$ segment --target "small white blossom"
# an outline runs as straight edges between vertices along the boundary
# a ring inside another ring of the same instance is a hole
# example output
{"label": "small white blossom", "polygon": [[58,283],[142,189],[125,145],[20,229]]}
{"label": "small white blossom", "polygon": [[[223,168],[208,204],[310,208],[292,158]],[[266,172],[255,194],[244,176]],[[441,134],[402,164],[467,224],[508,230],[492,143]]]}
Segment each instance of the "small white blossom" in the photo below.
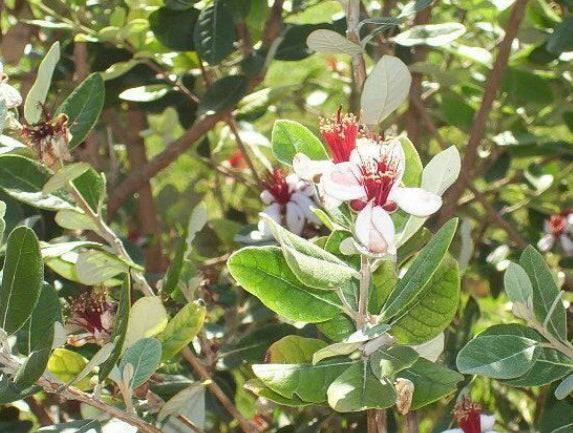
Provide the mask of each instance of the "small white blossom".
{"label": "small white blossom", "polygon": [[553,215],[544,222],[544,231],[547,233],[538,241],[537,246],[540,251],[547,252],[553,248],[558,239],[562,248],[567,255],[573,255],[573,242],[570,236],[573,232],[573,213],[560,213],[562,214]]}
{"label": "small white blossom", "polygon": [[0,61],[0,97],[4,100],[7,109],[16,108],[22,104],[22,97],[18,91],[12,86],[7,83],[8,79],[7,75],[4,72],[4,68],[2,63]]}

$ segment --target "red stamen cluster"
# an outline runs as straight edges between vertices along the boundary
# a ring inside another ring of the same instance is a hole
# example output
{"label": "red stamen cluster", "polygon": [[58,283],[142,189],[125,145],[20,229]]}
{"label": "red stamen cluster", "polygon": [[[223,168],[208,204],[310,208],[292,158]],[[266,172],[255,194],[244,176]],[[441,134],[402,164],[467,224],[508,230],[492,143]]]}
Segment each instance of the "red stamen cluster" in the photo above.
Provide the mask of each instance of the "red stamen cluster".
{"label": "red stamen cluster", "polygon": [[373,200],[375,206],[380,206],[389,212],[393,212],[397,209],[397,205],[394,201],[389,201],[388,197],[397,179],[398,162],[391,157],[381,152],[380,159],[363,160],[360,167],[362,178],[362,183],[366,193],[367,198],[364,202],[359,200],[351,202],[351,207],[356,211],[361,210],[368,202]]}
{"label": "red stamen cluster", "polygon": [[339,163],[348,161],[351,153],[356,146],[356,141],[360,130],[360,126],[356,118],[353,114],[347,114],[343,115],[340,107],[337,114],[330,119],[321,119],[320,129],[323,137],[331,151],[332,158],[334,163]]}
{"label": "red stamen cluster", "polygon": [[106,323],[104,318],[106,314],[113,314],[115,310],[115,305],[108,300],[105,293],[90,291],[82,294],[73,300],[70,307],[71,316],[68,323],[85,328],[90,334],[94,335],[104,333],[110,333],[112,330],[112,323]]}
{"label": "red stamen cluster", "polygon": [[566,233],[567,229],[567,217],[572,213],[569,209],[558,214],[552,215],[547,221],[550,230],[553,235],[557,237],[562,235]]}
{"label": "red stamen cluster", "polygon": [[466,433],[481,433],[481,423],[480,416],[482,412],[480,405],[471,401],[469,398],[465,398],[463,401],[458,403],[453,410],[453,414],[460,428]]}
{"label": "red stamen cluster", "polygon": [[279,168],[275,168],[272,172],[268,173],[263,182],[264,188],[271,193],[277,203],[284,205],[290,201],[292,194],[286,181],[286,177],[284,173]]}

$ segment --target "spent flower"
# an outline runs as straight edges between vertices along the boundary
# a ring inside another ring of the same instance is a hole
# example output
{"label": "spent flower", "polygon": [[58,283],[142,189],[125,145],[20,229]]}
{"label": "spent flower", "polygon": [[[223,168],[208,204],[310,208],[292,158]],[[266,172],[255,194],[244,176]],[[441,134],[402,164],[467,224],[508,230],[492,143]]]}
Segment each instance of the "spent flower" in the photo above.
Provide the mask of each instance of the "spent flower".
{"label": "spent flower", "polygon": [[106,294],[102,292],[88,291],[73,299],[70,305],[70,316],[65,324],[72,330],[82,329],[88,332],[70,335],[68,339],[67,343],[73,346],[80,346],[87,343],[93,343],[103,346],[111,340],[111,335],[115,321],[116,303],[110,301]]}
{"label": "spent flower", "polygon": [[495,421],[495,417],[492,415],[487,415],[482,413],[481,406],[468,398],[466,398],[458,403],[457,403],[452,413],[460,428],[449,429],[441,433],[498,433],[493,428]]}

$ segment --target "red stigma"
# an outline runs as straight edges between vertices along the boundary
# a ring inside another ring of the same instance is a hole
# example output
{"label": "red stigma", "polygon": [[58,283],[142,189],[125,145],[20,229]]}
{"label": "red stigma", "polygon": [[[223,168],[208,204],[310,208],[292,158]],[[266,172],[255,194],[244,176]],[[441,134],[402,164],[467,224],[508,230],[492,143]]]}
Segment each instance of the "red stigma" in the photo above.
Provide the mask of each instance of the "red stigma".
{"label": "red stigma", "polygon": [[469,398],[465,398],[463,401],[456,404],[453,413],[460,427],[464,433],[481,433],[481,423],[480,416],[482,411],[480,405],[471,401]]}
{"label": "red stigma", "polygon": [[114,305],[108,301],[104,293],[85,292],[73,300],[70,308],[72,315],[68,322],[82,327],[92,334],[99,332],[110,332],[111,330],[102,321],[103,314],[114,309]]}
{"label": "red stigma", "polygon": [[340,107],[336,115],[329,119],[322,119],[320,127],[321,133],[331,152],[332,158],[334,163],[339,163],[349,161],[351,153],[356,146],[356,141],[360,130],[360,126],[356,118],[353,114],[342,114],[342,107]]}
{"label": "red stigma", "polygon": [[277,203],[284,205],[289,202],[292,194],[286,181],[286,176],[279,168],[275,168],[272,172],[268,173],[266,177],[263,182],[264,188],[271,193]]}
{"label": "red stigma", "polygon": [[363,160],[360,168],[362,175],[362,181],[368,201],[374,200],[374,205],[383,207],[387,212],[394,212],[397,208],[396,202],[388,201],[388,197],[396,181],[397,175],[398,162],[385,153],[381,152],[379,159],[375,159]]}

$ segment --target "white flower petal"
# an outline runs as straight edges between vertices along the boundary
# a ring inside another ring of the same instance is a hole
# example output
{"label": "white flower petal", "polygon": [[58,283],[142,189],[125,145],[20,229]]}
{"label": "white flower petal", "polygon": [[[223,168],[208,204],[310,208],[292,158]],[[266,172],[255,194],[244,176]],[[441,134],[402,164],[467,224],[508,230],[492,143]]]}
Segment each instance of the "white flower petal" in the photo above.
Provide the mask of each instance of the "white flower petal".
{"label": "white flower petal", "polygon": [[566,231],[570,233],[573,233],[573,214],[569,214],[566,218]]}
{"label": "white flower petal", "polygon": [[18,91],[13,87],[5,83],[0,83],[0,97],[4,99],[7,109],[11,109],[19,106],[23,103],[22,97]]}
{"label": "white flower petal", "polygon": [[568,236],[564,234],[560,236],[560,239],[561,245],[564,251],[569,255],[573,255],[573,242]]}
{"label": "white flower petal", "polygon": [[334,164],[329,160],[322,160],[318,161],[312,160],[309,157],[302,153],[296,153],[293,159],[293,168],[296,174],[302,179],[309,181],[314,181],[317,177],[321,175]]}
{"label": "white flower petal", "polygon": [[320,219],[316,216],[312,210],[312,208],[318,207],[312,199],[306,195],[300,192],[295,192],[291,197],[291,201],[295,203],[300,206],[303,211],[305,218],[314,224],[321,225]]}
{"label": "white flower petal", "polygon": [[347,200],[359,199],[365,197],[365,189],[360,183],[359,179],[361,178],[358,167],[350,162],[345,162],[343,163],[336,164],[324,173],[321,179],[321,184],[325,193],[338,200],[346,201]]}
{"label": "white flower petal", "polygon": [[480,414],[480,423],[482,432],[488,431],[492,429],[495,423],[495,415]]}
{"label": "white flower petal", "polygon": [[460,428],[455,428],[453,429],[449,429],[442,432],[440,433],[464,433],[462,429]]}
{"label": "white flower petal", "polygon": [[387,160],[392,161],[396,164],[396,184],[399,184],[401,182],[405,169],[405,156],[403,148],[401,144],[400,140],[395,139],[384,145],[385,157]]}
{"label": "white flower petal", "polygon": [[275,199],[271,192],[267,190],[263,190],[260,195],[260,198],[262,202],[266,205],[269,205],[275,201]]}
{"label": "white flower petal", "polygon": [[[281,205],[277,203],[273,203],[265,208],[262,212],[267,215],[271,218],[278,224],[282,225],[281,210]],[[266,237],[273,235],[269,226],[265,221],[261,219],[258,224],[258,230]]]}
{"label": "white flower petal", "polygon": [[421,188],[414,188],[394,187],[390,193],[389,200],[396,202],[400,208],[411,215],[423,217],[428,216],[436,212],[442,206],[442,198]]}
{"label": "white flower petal", "polygon": [[545,252],[549,251],[553,246],[555,241],[555,238],[553,234],[549,233],[540,238],[537,244],[537,247],[540,251]]}
{"label": "white flower petal", "polygon": [[303,209],[295,202],[292,201],[286,204],[286,225],[289,230],[293,233],[297,235],[301,234],[304,228],[305,224],[305,217]]}
{"label": "white flower petal", "polygon": [[358,214],[355,225],[355,235],[359,242],[370,251],[374,253],[382,253],[395,254],[396,250],[395,245],[395,230],[393,222],[387,212],[381,206],[374,206],[371,201]]}

